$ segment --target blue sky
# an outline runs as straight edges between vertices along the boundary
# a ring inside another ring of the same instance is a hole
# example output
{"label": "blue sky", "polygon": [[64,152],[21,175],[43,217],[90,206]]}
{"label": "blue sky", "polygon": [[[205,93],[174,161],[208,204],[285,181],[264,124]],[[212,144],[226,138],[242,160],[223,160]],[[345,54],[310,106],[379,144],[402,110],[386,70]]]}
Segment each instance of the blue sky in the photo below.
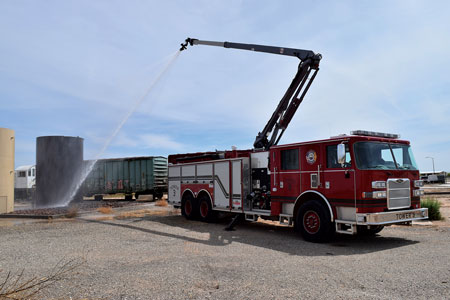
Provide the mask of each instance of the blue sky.
{"label": "blue sky", "polygon": [[[35,163],[35,137],[46,135],[79,136],[85,138],[85,159],[96,157],[119,123],[142,97],[187,36],[207,40],[251,43],[307,49],[323,54],[321,68],[315,81],[280,143],[288,143],[326,138],[359,129],[397,133],[411,142],[420,168],[425,171],[431,169],[430,155],[435,158],[436,169],[450,170],[449,148],[450,84],[450,5],[448,1],[164,1],[7,1],[0,1],[0,126],[14,129],[16,133],[16,166]],[[181,53],[168,71],[145,98],[101,157],[156,155],[232,148],[251,148],[256,134],[262,129],[295,74],[298,63],[296,58],[203,46],[194,46]]]}

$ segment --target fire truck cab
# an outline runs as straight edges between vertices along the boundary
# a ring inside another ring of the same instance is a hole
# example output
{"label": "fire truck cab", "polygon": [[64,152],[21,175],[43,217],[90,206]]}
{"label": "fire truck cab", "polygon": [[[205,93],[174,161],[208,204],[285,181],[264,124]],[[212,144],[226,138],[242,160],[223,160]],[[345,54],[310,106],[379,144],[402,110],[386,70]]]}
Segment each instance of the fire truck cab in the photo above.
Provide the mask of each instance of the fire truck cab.
{"label": "fire truck cab", "polygon": [[240,215],[248,221],[256,221],[260,218],[274,220],[286,225],[294,225],[296,230],[307,240],[317,242],[329,240],[335,232],[349,234],[374,234],[382,230],[384,226],[428,218],[427,208],[420,208],[420,197],[423,193],[423,184],[408,141],[399,139],[396,135],[354,130],[351,135],[342,135],[324,140],[273,146],[268,151],[256,150],[239,150],[173,155],[169,156],[169,202],[182,210],[182,214],[189,219],[200,219],[204,221],[212,221],[218,212],[227,212]]}

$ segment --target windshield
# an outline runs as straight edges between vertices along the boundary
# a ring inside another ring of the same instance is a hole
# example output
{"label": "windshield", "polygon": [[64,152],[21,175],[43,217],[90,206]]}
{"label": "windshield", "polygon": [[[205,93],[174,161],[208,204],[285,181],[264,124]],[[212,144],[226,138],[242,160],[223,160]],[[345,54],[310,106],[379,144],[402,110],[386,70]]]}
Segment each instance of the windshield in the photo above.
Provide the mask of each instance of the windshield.
{"label": "windshield", "polygon": [[405,144],[386,143],[378,142],[358,142],[354,144],[354,151],[357,167],[360,169],[374,169],[393,170],[397,169],[408,170],[418,170],[410,146]]}

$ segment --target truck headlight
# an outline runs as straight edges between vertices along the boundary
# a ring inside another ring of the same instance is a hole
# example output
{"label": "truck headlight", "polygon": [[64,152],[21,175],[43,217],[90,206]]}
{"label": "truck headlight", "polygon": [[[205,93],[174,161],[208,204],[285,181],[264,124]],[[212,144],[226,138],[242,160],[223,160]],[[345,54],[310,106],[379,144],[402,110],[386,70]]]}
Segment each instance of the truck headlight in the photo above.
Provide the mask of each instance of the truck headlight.
{"label": "truck headlight", "polygon": [[372,188],[377,189],[386,188],[386,181],[373,181],[372,184]]}
{"label": "truck headlight", "polygon": [[372,192],[363,192],[363,198],[367,198],[380,199],[387,198],[387,194],[386,191],[376,191]]}
{"label": "truck headlight", "polygon": [[414,190],[413,193],[414,197],[419,197],[424,195],[424,190],[422,189],[416,189],[418,190]]}
{"label": "truck headlight", "polygon": [[414,183],[414,187],[418,188],[419,187],[423,187],[424,185],[424,181],[422,180],[415,180]]}

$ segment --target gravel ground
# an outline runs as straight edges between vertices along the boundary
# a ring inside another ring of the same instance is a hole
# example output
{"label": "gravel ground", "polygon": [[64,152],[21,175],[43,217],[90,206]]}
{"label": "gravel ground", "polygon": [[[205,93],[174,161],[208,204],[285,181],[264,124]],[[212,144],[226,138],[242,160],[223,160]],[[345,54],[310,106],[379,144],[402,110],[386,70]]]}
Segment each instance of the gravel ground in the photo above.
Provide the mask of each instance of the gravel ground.
{"label": "gravel ground", "polygon": [[[94,210],[100,207],[109,207],[116,208],[120,207],[129,206],[139,205],[139,202],[125,201],[84,201],[79,203],[75,203],[69,206],[62,207],[46,208],[34,208],[16,209],[12,212],[5,214],[8,215],[33,215],[37,216],[46,215],[56,215],[67,214],[72,210],[76,210],[80,212]],[[25,207],[27,207],[31,204],[26,203]]]}
{"label": "gravel ground", "polygon": [[223,231],[226,223],[210,224],[186,220],[170,207],[159,207],[147,204],[139,211],[120,212],[118,208],[114,214],[104,215],[100,214],[84,215],[76,219],[15,224],[5,222],[0,228],[0,283],[8,271],[18,272],[23,268],[28,276],[41,276],[47,274],[56,263],[62,259],[86,257],[87,262],[66,278],[49,287],[37,296],[42,299],[303,299],[309,298],[328,299],[406,299],[410,298],[427,299],[450,299],[450,228],[433,226],[391,227],[384,229],[377,237],[368,238],[340,235],[332,243],[316,244],[305,242],[289,228],[261,223],[244,223],[232,232]]}

